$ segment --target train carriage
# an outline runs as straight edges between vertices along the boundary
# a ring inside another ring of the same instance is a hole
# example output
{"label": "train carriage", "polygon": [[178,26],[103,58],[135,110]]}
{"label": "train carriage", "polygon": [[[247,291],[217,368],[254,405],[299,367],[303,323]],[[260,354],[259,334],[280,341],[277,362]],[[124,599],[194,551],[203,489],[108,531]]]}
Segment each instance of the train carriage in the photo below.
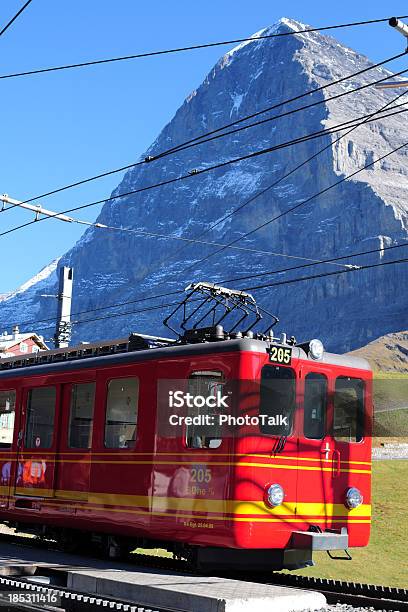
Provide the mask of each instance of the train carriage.
{"label": "train carriage", "polygon": [[[326,353],[318,340],[298,345],[291,338],[246,332],[227,332],[219,325],[195,330],[176,341],[133,334],[129,340],[98,344],[4,360],[0,364],[0,448],[1,454],[0,521],[68,542],[97,542],[112,555],[141,546],[161,546],[202,566],[269,568],[296,568],[311,564],[313,550],[339,551],[368,544],[370,528],[372,373],[365,359]],[[215,398],[199,406],[184,401],[188,393],[192,397]],[[177,407],[169,399],[178,388],[180,396]],[[228,399],[226,410],[214,400],[221,396]],[[214,421],[222,415],[230,423],[224,427]],[[199,416],[213,421],[209,425],[193,419]]]}

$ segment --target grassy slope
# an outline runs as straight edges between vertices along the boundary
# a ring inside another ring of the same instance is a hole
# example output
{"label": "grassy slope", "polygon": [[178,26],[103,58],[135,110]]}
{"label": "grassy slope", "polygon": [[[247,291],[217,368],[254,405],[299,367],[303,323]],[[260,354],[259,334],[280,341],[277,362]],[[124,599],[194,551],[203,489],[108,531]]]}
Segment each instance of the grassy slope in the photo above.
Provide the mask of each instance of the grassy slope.
{"label": "grassy slope", "polygon": [[297,572],[298,574],[368,583],[408,588],[408,551],[407,547],[408,535],[408,461],[394,461],[373,461],[373,519],[370,545],[365,549],[350,549],[354,561],[333,561],[324,553],[315,553],[316,566]]}
{"label": "grassy slope", "polygon": [[391,372],[408,373],[408,331],[396,333],[385,335],[362,347],[349,353],[350,355],[362,357],[368,360],[375,371],[386,372]]}

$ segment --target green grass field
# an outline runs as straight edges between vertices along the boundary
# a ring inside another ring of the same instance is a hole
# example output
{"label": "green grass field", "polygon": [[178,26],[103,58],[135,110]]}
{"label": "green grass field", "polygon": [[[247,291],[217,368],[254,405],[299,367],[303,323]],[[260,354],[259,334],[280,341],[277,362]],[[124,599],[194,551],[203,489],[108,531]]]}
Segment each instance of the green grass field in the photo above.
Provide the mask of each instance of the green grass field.
{"label": "green grass field", "polygon": [[314,558],[316,563],[315,567],[295,572],[304,575],[342,580],[408,588],[408,461],[401,460],[373,461],[373,498],[371,539],[368,547],[361,549],[351,549],[353,561],[332,561],[326,553],[315,553]]}

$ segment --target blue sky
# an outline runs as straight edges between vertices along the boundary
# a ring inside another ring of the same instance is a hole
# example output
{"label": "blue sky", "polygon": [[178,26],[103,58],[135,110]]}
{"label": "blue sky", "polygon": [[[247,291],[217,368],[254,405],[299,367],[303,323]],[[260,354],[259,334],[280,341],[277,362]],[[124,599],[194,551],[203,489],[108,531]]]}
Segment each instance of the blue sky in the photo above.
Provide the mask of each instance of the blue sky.
{"label": "blue sky", "polygon": [[[210,49],[8,80],[0,80],[1,130],[0,173],[0,191],[18,199],[25,199],[81,178],[136,161],[168,121],[191,90],[198,86],[217,59],[228,47]],[[0,39],[0,75],[43,67],[227,39],[244,38],[285,15],[316,26],[408,14],[407,2],[358,2],[347,0],[337,3],[288,0],[284,2],[229,0],[194,2],[190,0],[139,2],[132,0],[33,0],[27,9]],[[72,245],[82,233],[81,228],[54,221],[47,221],[1,238],[0,294],[15,288]],[[335,36],[342,42],[378,61],[402,51],[404,42],[386,23],[335,31]],[[59,210],[106,197],[119,182],[121,175],[110,177],[43,200],[44,207]],[[29,212],[15,210],[0,214],[0,232],[31,219]],[[4,0],[0,7],[0,24],[5,24],[22,4],[24,0]],[[87,210],[88,218],[97,216],[98,208]],[[402,69],[403,63],[395,63],[391,69]]]}

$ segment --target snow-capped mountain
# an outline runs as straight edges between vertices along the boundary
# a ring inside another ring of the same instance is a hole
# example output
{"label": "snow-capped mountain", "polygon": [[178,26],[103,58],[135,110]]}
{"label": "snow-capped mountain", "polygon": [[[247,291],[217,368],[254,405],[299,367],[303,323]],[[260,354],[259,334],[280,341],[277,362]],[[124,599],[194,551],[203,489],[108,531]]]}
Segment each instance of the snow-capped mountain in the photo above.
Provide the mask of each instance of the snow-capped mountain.
{"label": "snow-capped mountain", "polygon": [[[71,264],[75,270],[73,312],[81,312],[130,301],[122,307],[93,311],[73,318],[92,321],[74,327],[74,340],[89,340],[126,335],[132,330],[163,334],[161,322],[167,311],[149,310],[151,306],[173,303],[175,297],[168,294],[197,279],[223,283],[227,279],[300,265],[306,261],[271,254],[276,253],[318,260],[391,246],[408,240],[408,148],[404,148],[260,230],[236,245],[264,253],[229,248],[199,264],[200,259],[215,251],[214,247],[91,227],[72,249],[16,291],[0,300],[0,329],[54,316],[57,304],[43,295],[57,293],[57,267]],[[228,213],[275,183],[273,187],[199,239],[225,244],[408,141],[408,123],[403,114],[360,126],[282,181],[277,180],[314,155],[334,137],[323,137],[233,164],[171,184],[106,202],[97,221],[105,225],[193,239]],[[191,93],[143,157],[152,156],[199,135],[372,65],[367,58],[320,33],[299,33],[289,36],[253,40],[239,45],[220,59],[198,89]],[[280,317],[279,329],[302,340],[319,336],[330,350],[351,350],[387,333],[408,328],[408,279],[406,263],[368,269],[254,291],[259,303]],[[328,98],[391,74],[384,69],[374,69],[253,119],[258,120],[317,101],[325,101],[301,112],[277,119],[128,170],[113,196],[180,176],[194,169],[201,169],[380,110],[397,95],[395,91],[370,88],[333,100]],[[325,264],[234,283],[240,288],[344,269],[338,265]],[[345,261],[349,263],[372,264],[404,257],[402,248]],[[308,27],[286,17],[257,35],[298,31]],[[158,299],[138,302],[142,297],[164,295]],[[52,334],[38,324],[38,333]]]}

